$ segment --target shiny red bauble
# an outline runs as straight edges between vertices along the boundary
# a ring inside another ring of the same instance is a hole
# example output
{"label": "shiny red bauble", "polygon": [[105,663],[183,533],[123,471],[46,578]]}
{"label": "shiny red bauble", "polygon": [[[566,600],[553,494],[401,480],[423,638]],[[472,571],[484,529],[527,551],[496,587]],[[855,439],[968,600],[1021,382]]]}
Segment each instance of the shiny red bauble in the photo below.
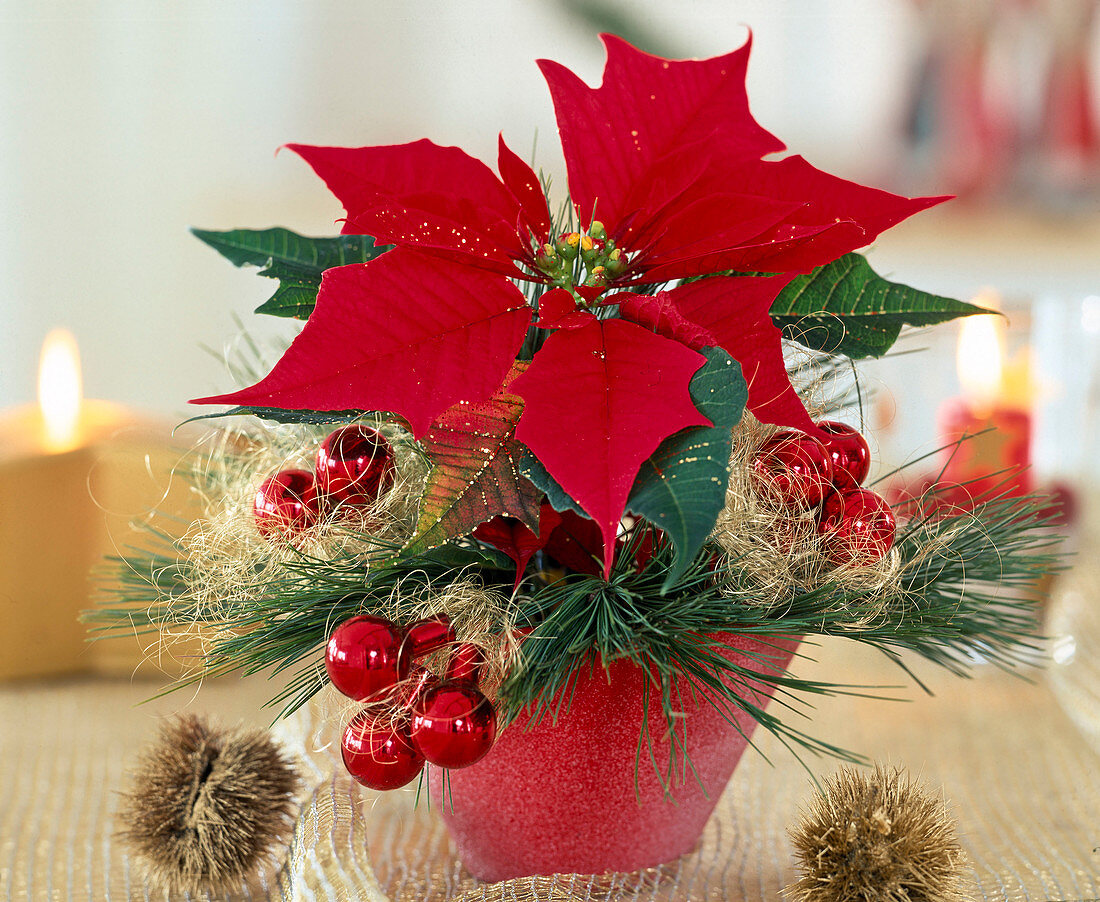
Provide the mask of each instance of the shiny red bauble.
{"label": "shiny red bauble", "polygon": [[317,491],[328,505],[349,504],[370,504],[392,482],[395,465],[391,448],[388,442],[379,432],[366,426],[353,424],[334,431],[324,441],[318,450],[316,468]]}
{"label": "shiny red bauble", "polygon": [[395,789],[407,784],[421,772],[425,759],[411,741],[408,718],[394,719],[382,712],[361,711],[347,725],[342,735],[341,750],[344,764],[349,773],[360,783],[372,789],[381,790]]}
{"label": "shiny red bauble", "polygon": [[303,470],[292,469],[282,471],[265,479],[256,492],[253,508],[256,526],[261,535],[268,540],[290,539],[314,525],[318,516],[318,505],[313,474]]}
{"label": "shiny red bauble", "polygon": [[857,489],[851,492],[838,493],[828,499],[823,507],[819,529],[828,539],[827,552],[835,563],[865,566],[875,563],[887,554],[894,542],[896,531],[896,518],[885,500],[873,492],[865,489]]}
{"label": "shiny red bauble", "polygon": [[446,670],[446,678],[451,681],[467,681],[476,685],[486,664],[483,652],[475,645],[468,643],[463,643],[456,648],[452,654]]}
{"label": "shiny red bauble", "polygon": [[456,635],[449,618],[445,615],[438,616],[417,621],[409,627],[405,635],[403,653],[411,660],[422,657],[456,641]]}
{"label": "shiny red bauble", "polygon": [[847,424],[834,421],[822,421],[817,424],[820,430],[828,434],[823,442],[830,455],[833,466],[833,481],[836,488],[842,491],[849,491],[858,488],[868,476],[871,458],[869,446],[863,435]]}
{"label": "shiny red bauble", "polygon": [[822,442],[804,433],[788,430],[777,434],[763,444],[753,460],[753,469],[765,485],[786,503],[816,507],[830,490],[833,477],[832,458]]}
{"label": "shiny red bauble", "polygon": [[393,686],[407,675],[410,661],[408,656],[401,653],[405,633],[389,621],[376,616],[362,615],[346,620],[331,635],[326,648],[326,671],[334,686],[343,694],[358,701],[370,699]]}
{"label": "shiny red bauble", "polygon": [[496,715],[492,703],[469,681],[448,681],[429,689],[418,698],[413,707],[412,740],[427,761],[444,768],[462,768],[474,764],[486,755],[492,747],[496,734]]}
{"label": "shiny red bauble", "polygon": [[818,517],[818,532],[824,534],[837,528],[843,518],[844,512],[844,496],[838,491],[833,491],[824,498]]}

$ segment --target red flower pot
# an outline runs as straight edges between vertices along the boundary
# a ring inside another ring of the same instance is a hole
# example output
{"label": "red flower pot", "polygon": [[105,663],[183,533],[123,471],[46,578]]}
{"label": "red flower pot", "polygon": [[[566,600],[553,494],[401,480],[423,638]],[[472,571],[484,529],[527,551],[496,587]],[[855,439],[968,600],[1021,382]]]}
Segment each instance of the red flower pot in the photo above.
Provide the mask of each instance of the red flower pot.
{"label": "red flower pot", "polygon": [[[487,758],[469,768],[449,771],[445,797],[439,769],[431,768],[431,790],[466,868],[480,879],[494,882],[526,875],[578,872],[632,871],[672,860],[694,848],[757,723],[737,709],[733,724],[696,689],[694,699],[687,681],[682,679],[680,697],[685,708],[687,747],[695,772],[676,770],[670,800],[645,748],[638,749],[643,720],[643,673],[630,662],[619,661],[579,674],[570,708],[554,724],[549,717],[532,727],[525,715],[503,732]],[[723,634],[719,637],[732,648],[724,654],[731,662],[758,670],[785,671],[800,640],[789,637],[758,639]],[[649,723],[655,759],[667,767],[669,747],[659,701],[649,694]],[[747,690],[754,705],[765,706],[773,689],[758,684]]]}

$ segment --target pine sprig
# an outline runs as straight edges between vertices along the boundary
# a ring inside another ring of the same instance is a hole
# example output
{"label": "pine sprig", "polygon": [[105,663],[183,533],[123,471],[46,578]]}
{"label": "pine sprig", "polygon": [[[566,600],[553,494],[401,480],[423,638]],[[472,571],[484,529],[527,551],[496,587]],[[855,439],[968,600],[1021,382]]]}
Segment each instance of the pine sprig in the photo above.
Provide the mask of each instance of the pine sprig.
{"label": "pine sprig", "polygon": [[239,587],[238,597],[248,599],[228,607],[215,603],[197,607],[191,593],[187,562],[166,553],[142,553],[129,558],[114,558],[110,573],[103,573],[105,604],[84,614],[94,638],[195,627],[210,627],[203,659],[195,671],[173,684],[168,691],[230,673],[279,675],[293,669],[293,677],[268,704],[281,707],[279,717],[289,716],[325,685],[323,648],[334,627],[347,618],[365,613],[401,619],[394,603],[452,582],[471,572],[484,577],[497,572],[510,586],[509,559],[493,550],[472,544],[444,546],[419,555],[399,556],[397,547],[382,547],[372,561],[351,553],[328,561],[302,556],[282,564],[275,576],[259,571],[253,584]]}
{"label": "pine sprig", "polygon": [[1035,633],[1038,620],[1035,582],[1043,575],[1059,570],[1061,537],[1053,530],[1056,513],[1049,509],[1049,500],[1038,496],[1014,497],[994,492],[976,500],[970,510],[958,510],[948,517],[935,513],[910,519],[898,536],[899,549],[908,562],[901,576],[904,593],[897,601],[905,619],[931,629],[915,629],[902,646],[957,674],[964,676],[975,654],[1005,669],[1020,663],[1034,663],[1040,649]]}
{"label": "pine sprig", "polygon": [[[547,615],[523,643],[523,663],[501,689],[502,712],[507,719],[527,709],[534,723],[547,716],[555,719],[568,710],[578,673],[627,659],[647,674],[647,703],[658,704],[671,730],[673,761],[657,762],[659,772],[668,775],[675,766],[687,767],[686,760],[675,761],[683,747],[682,721],[673,715],[684,707],[679,695],[684,690],[703,695],[736,727],[735,711],[741,710],[784,741],[811,751],[857,761],[859,757],[821,741],[790,725],[782,716],[753,702],[751,686],[763,684],[776,688],[780,708],[803,718],[807,707],[800,694],[824,695],[856,691],[838,684],[800,679],[776,669],[767,652],[736,651],[754,663],[749,666],[734,664],[719,653],[726,645],[718,635],[731,621],[730,602],[715,589],[711,572],[697,562],[672,591],[661,597],[663,567],[659,564],[640,575],[620,570],[606,583],[595,580],[565,580],[544,590],[520,608],[520,618]],[[779,651],[769,640],[778,635],[794,635],[762,624],[755,633],[766,650]],[[652,737],[644,736],[643,744],[650,745]]]}
{"label": "pine sprig", "polygon": [[[967,511],[916,519],[903,529],[898,546],[903,557],[902,591],[887,601],[825,585],[799,593],[770,608],[736,603],[716,585],[705,551],[673,589],[661,595],[661,580],[668,564],[660,553],[641,575],[625,564],[619,567],[607,584],[590,581],[561,582],[540,592],[521,607],[520,614],[537,627],[524,644],[524,663],[501,690],[507,712],[531,709],[534,718],[559,715],[568,705],[570,688],[580,667],[627,658],[647,672],[675,740],[677,674],[688,677],[727,713],[739,708],[785,743],[815,753],[854,757],[791,726],[788,715],[803,716],[809,696],[857,692],[858,687],[803,680],[774,670],[763,655],[753,667],[733,665],[718,653],[724,644],[715,634],[726,633],[761,638],[780,636],[839,636],[873,646],[904,667],[900,652],[911,652],[962,676],[979,656],[1003,667],[1035,662],[1035,599],[1028,591],[1039,574],[1050,571],[1057,562],[1057,541],[1036,498],[994,497]],[[774,687],[776,696],[770,709],[760,708],[743,689],[755,683]]]}
{"label": "pine sprig", "polygon": [[[723,656],[723,633],[754,638],[765,646],[776,637],[840,636],[877,648],[908,671],[901,654],[908,651],[961,676],[980,658],[1006,668],[1036,661],[1034,580],[1056,567],[1058,539],[1038,498],[1000,496],[979,500],[971,510],[937,511],[908,519],[898,533],[901,590],[886,600],[828,584],[798,592],[770,606],[743,602],[714,580],[711,549],[705,547],[672,587],[661,593],[672,551],[661,547],[642,573],[636,572],[630,547],[624,550],[609,581],[577,575],[546,586],[531,580],[512,600],[504,620],[533,630],[523,644],[522,663],[514,667],[499,692],[500,713],[505,721],[527,709],[535,720],[567,711],[575,678],[583,670],[626,658],[647,673],[646,705],[659,705],[673,740],[670,761],[652,763],[667,781],[676,766],[688,771],[680,720],[681,692],[701,693],[732,722],[743,711],[790,748],[857,761],[858,756],[817,739],[801,728],[815,697],[866,692],[864,687],[803,679],[775,669],[768,656],[735,649],[749,664],[734,664]],[[217,628],[200,671],[182,684],[229,672],[294,674],[272,702],[284,717],[302,705],[324,685],[323,646],[335,624],[360,612],[401,618],[394,602],[468,575],[508,590],[512,583],[510,564],[495,552],[473,543],[406,557],[386,548],[367,567],[358,555],[322,561],[301,556],[258,576],[233,605],[213,603],[200,610],[188,595],[187,565],[170,552],[120,560],[111,592],[116,602],[86,614],[95,631],[110,634],[207,623]],[[771,686],[775,695],[768,709],[753,701],[751,685]],[[652,736],[640,736],[638,758],[653,757]]]}

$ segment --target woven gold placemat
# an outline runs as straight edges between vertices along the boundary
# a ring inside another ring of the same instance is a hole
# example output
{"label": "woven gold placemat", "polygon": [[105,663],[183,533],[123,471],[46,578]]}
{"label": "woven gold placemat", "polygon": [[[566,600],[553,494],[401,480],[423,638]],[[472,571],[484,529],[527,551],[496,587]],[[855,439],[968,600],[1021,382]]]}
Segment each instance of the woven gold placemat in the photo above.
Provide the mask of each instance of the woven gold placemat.
{"label": "woven gold placemat", "polygon": [[[1031,684],[980,665],[974,680],[958,680],[917,664],[936,694],[931,698],[906,685],[907,704],[845,697],[819,701],[812,728],[824,737],[910,771],[943,792],[959,823],[972,864],[976,897],[999,902],[1100,899],[1100,757],[1061,710],[1043,677]],[[278,734],[300,754],[312,787],[282,870],[265,873],[240,899],[402,900],[506,899],[521,902],[560,900],[728,900],[732,902],[773,902],[794,873],[786,830],[812,789],[807,773],[778,743],[762,735],[759,754],[746,753],[696,852],[671,865],[638,874],[514,881],[505,887],[481,886],[456,862],[440,820],[404,790],[381,795],[363,790],[333,766],[332,736],[306,711],[279,727]],[[113,834],[112,820],[128,760],[154,736],[158,717],[183,708],[217,714],[226,722],[265,723],[259,705],[271,692],[263,682],[219,681],[140,706],[157,688],[155,683],[86,679],[0,686],[0,899],[146,900],[150,897]],[[904,684],[900,670],[851,643],[838,642],[806,651],[820,660],[799,662],[796,673],[871,685]],[[822,775],[835,769],[831,761],[810,759],[809,767]]]}

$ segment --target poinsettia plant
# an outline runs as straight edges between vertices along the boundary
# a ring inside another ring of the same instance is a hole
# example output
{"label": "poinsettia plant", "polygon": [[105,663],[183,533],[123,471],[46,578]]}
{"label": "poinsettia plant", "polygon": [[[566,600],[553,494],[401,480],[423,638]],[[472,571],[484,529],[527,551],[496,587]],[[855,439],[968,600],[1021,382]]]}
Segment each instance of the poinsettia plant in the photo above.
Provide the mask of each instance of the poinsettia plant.
{"label": "poinsettia plant", "polygon": [[[747,383],[746,409],[762,422],[813,432],[816,428],[787,376],[779,320],[804,314],[928,323],[979,310],[909,290],[891,308],[865,296],[884,287],[869,269],[843,271],[851,307],[814,306],[814,299],[828,299],[841,280],[800,280],[872,241],[884,229],[947,198],[905,198],[828,175],[797,156],[772,159],[785,146],[753,119],[744,87],[750,43],[731,54],[703,61],[663,61],[609,35],[603,85],[593,90],[557,62],[539,62],[553,98],[568,174],[572,229],[558,234],[538,175],[500,139],[496,173],[461,150],[422,140],[405,145],[343,148],[291,144],[345,206],[343,234],[393,246],[372,260],[324,269],[312,307],[298,299],[291,311],[309,322],[268,376],[249,388],[197,401],[279,409],[387,411],[403,419],[417,439],[467,451],[438,464],[425,497],[422,533],[413,546],[462,536],[498,514],[516,518],[538,535],[540,507],[521,473],[523,455],[534,456],[525,476],[562,509],[572,508],[599,526],[605,577],[611,572],[619,523],[627,510],[668,531],[682,567],[698,552],[723,504],[726,480],[712,478],[729,457],[728,431],[740,412],[723,411],[721,423],[691,394],[692,379]],[[703,444],[711,456],[640,472],[647,461],[670,458],[674,446]],[[494,485],[493,502],[469,505],[470,486]],[[695,523],[679,523],[686,495],[700,505]]]}
{"label": "poinsettia plant", "polygon": [[[801,345],[818,366],[886,354],[905,326],[925,326],[986,310],[881,279],[858,251],[884,230],[946,198],[906,198],[829,175],[794,155],[752,118],[744,85],[750,45],[709,60],[665,61],[606,35],[607,62],[600,88],[591,88],[556,62],[540,62],[555,106],[570,194],[554,205],[542,178],[500,140],[495,171],[459,149],[429,142],[348,148],[289,145],[325,182],[346,209],[341,236],[310,238],[282,229],[195,232],[236,265],[255,265],[280,284],[258,312],[305,321],[270,373],[246,388],[197,401],[284,425],[230,443],[202,468],[211,510],[162,553],[123,559],[116,594],[123,604],[90,614],[108,631],[204,624],[216,629],[197,677],[237,670],[299,670],[277,698],[289,713],[329,682],[366,706],[344,733],[345,763],[368,785],[392,787],[413,778],[425,759],[449,767],[468,765],[487,752],[495,727],[482,688],[507,719],[560,704],[581,667],[627,658],[647,673],[667,724],[671,756],[684,746],[676,700],[686,676],[723,712],[737,711],[795,744],[840,754],[765,710],[758,694],[840,691],[840,685],[798,680],[764,657],[754,665],[720,637],[778,637],[789,658],[791,636],[835,635],[874,645],[893,657],[903,648],[958,671],[976,652],[1007,665],[1027,656],[1032,622],[1028,595],[1000,595],[999,585],[1028,586],[1051,562],[1046,520],[1033,500],[988,493],[964,510],[917,501],[893,506],[863,486],[870,465],[868,444],[855,430],[808,410],[784,352]],[[459,740],[435,718],[441,705],[458,706],[471,732]]]}

